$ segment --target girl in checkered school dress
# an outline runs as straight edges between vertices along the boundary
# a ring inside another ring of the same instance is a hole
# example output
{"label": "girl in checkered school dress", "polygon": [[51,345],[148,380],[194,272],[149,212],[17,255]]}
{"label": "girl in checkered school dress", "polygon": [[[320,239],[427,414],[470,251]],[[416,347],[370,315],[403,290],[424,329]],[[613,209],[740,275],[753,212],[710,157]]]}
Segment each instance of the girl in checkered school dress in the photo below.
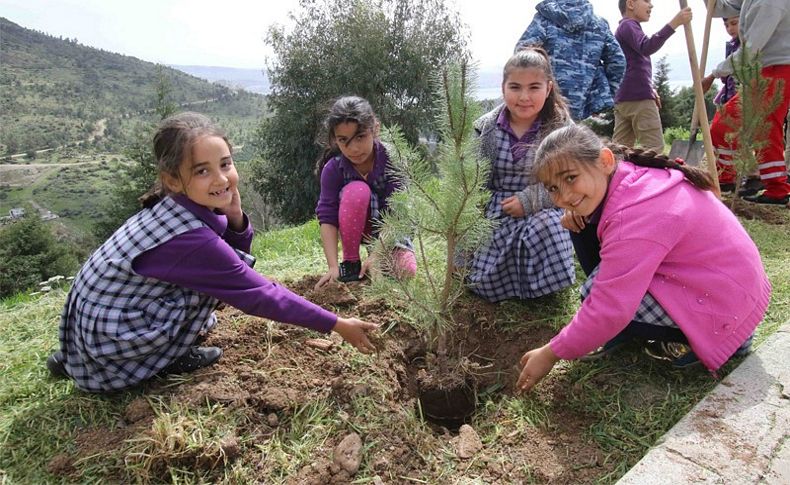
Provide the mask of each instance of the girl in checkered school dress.
{"label": "girl in checkered school dress", "polygon": [[[328,146],[318,165],[321,189],[316,209],[323,247],[329,269],[316,284],[316,289],[334,280],[345,282],[356,281],[363,278],[372,264],[370,256],[362,263],[359,250],[364,238],[375,237],[375,224],[386,209],[389,196],[398,188],[398,182],[392,173],[386,149],[378,139],[379,123],[369,102],[357,96],[346,96],[338,99],[334,102],[324,123]],[[412,277],[416,271],[416,260],[410,241],[404,239],[393,252],[394,275],[398,277]],[[338,265],[338,238],[342,241],[343,261]]]}
{"label": "girl in checkered school dress", "polygon": [[160,174],[160,188],[145,196],[144,209],[127,220],[87,261],[76,276],[63,311],[59,328],[60,350],[48,358],[47,365],[53,375],[73,378],[79,389],[92,392],[115,391],[128,388],[159,374],[189,372],[215,363],[223,353],[218,347],[198,347],[198,341],[216,324],[215,309],[221,301],[250,314],[302,326],[327,333],[334,330],[363,353],[370,353],[374,349],[366,334],[377,326],[357,319],[338,317],[263,277],[252,269],[255,259],[249,254],[253,233],[248,217],[242,211],[238,188],[238,176],[232,157],[231,146],[224,134],[204,116],[196,113],[182,113],[164,120],[154,137],[154,150]]}
{"label": "girl in checkered school dress", "polygon": [[574,283],[574,267],[571,242],[568,233],[560,224],[561,211],[554,206],[543,187],[529,176],[534,157],[534,149],[544,136],[571,121],[563,98],[555,84],[548,56],[541,48],[526,48],[512,56],[504,67],[502,87],[504,103],[476,121],[475,128],[480,138],[481,154],[491,161],[491,174],[487,186],[493,194],[486,208],[486,217],[497,221],[498,225],[489,243],[474,254],[469,262],[468,282],[471,290],[487,300],[495,302],[510,298],[535,298],[560,290]]}
{"label": "girl in checkered school dress", "polygon": [[[608,354],[634,338],[649,340],[651,355],[670,360],[676,368],[701,363],[713,373],[732,356],[749,352],[753,333],[764,316],[772,292],[756,246],[732,212],[710,191],[713,184],[707,172],[638,150],[628,150],[616,145],[605,146],[590,129],[576,125],[559,129],[547,137],[536,151],[535,171],[556,204],[566,210],[562,224],[573,232],[593,232],[577,249],[594,253],[588,258],[595,266],[583,288],[584,301],[572,320],[547,345],[523,354],[518,389],[527,390],[545,376],[559,359],[594,358]],[[625,154],[621,162],[612,150]]]}

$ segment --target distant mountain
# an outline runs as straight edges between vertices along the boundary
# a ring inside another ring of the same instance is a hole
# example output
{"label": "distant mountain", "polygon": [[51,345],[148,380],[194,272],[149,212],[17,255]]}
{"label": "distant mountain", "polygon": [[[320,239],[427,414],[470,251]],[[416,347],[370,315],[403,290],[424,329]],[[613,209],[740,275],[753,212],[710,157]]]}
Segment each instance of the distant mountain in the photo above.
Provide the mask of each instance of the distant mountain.
{"label": "distant mountain", "polygon": [[177,65],[168,66],[199,78],[220,84],[233,89],[244,89],[244,90],[261,94],[268,94],[270,87],[269,82],[264,69],[251,69],[209,66]]}
{"label": "distant mountain", "polygon": [[207,106],[202,112],[216,108],[217,102],[237,98],[237,93],[225,86],[212,83],[181,71],[131,57],[81,45],[76,40],[52,36],[45,33],[24,28],[4,18],[0,17],[0,137],[0,155],[57,146],[77,140],[91,138],[99,120],[106,119],[109,130],[119,129],[120,119],[134,117],[151,112],[156,102],[156,86],[162,76],[170,86],[169,101],[178,106],[200,107]]}

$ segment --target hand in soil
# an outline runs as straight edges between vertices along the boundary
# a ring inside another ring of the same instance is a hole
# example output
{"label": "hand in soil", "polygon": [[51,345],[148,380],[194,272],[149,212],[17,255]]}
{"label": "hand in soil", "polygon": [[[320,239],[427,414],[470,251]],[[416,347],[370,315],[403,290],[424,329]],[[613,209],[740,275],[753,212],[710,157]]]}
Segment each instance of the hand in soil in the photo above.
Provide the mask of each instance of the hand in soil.
{"label": "hand in soil", "polygon": [[316,290],[329,283],[333,281],[337,281],[339,274],[339,267],[335,266],[336,267],[330,267],[326,274],[324,274],[316,284],[314,288]]}
{"label": "hand in soil", "polygon": [[530,351],[524,354],[520,361],[522,369],[516,385],[517,392],[521,393],[530,391],[540,380],[547,375],[559,358],[548,345]]}
{"label": "hand in soil", "polygon": [[355,347],[361,352],[367,354],[374,352],[376,348],[370,340],[368,333],[378,329],[378,325],[354,318],[346,318],[338,317],[337,321],[333,330],[343,337],[343,339]]}

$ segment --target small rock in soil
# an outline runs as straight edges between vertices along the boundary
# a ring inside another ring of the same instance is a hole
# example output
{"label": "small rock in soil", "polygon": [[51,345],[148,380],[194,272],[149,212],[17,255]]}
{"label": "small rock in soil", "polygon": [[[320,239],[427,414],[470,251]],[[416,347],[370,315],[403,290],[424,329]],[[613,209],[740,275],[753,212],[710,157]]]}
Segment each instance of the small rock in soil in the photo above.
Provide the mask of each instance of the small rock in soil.
{"label": "small rock in soil", "polygon": [[279,419],[276,413],[271,413],[267,415],[267,424],[271,427],[273,428],[278,426],[279,424]]}
{"label": "small rock in soil", "polygon": [[305,345],[324,351],[329,351],[335,345],[332,341],[325,339],[315,338],[305,340]]}
{"label": "small rock in soil", "polygon": [[373,463],[373,469],[377,471],[385,471],[389,469],[390,462],[389,461],[386,457],[381,456],[376,459]]}
{"label": "small rock in soil", "polygon": [[359,435],[355,433],[351,433],[345,437],[336,447],[334,451],[333,458],[334,463],[340,466],[343,470],[347,471],[350,475],[354,475],[359,468],[361,461],[361,455],[362,441]]}
{"label": "small rock in soil", "polygon": [[382,479],[377,475],[375,476],[374,476],[372,481],[373,485],[385,485]]}
{"label": "small rock in soil", "polygon": [[462,459],[467,459],[473,456],[484,447],[480,438],[476,432],[471,426],[465,424],[460,427],[458,436],[455,443],[457,456]]}
{"label": "small rock in soil", "polygon": [[223,439],[220,445],[225,457],[225,461],[228,462],[233,461],[239,456],[241,451],[241,447],[237,437],[235,436],[230,436]]}

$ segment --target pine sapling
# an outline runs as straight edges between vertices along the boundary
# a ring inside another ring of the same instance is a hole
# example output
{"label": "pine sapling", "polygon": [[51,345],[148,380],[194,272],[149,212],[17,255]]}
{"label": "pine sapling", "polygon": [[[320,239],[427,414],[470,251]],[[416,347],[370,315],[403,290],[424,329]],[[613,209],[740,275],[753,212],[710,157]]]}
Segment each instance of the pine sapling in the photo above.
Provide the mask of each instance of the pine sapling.
{"label": "pine sapling", "polygon": [[459,255],[472,253],[490,238],[493,223],[486,218],[483,209],[491,195],[485,188],[489,173],[489,162],[480,156],[478,144],[473,129],[473,122],[481,113],[481,107],[472,99],[473,75],[469,63],[463,62],[446,69],[437,80],[438,94],[436,122],[440,141],[433,160],[407,144],[398,127],[383,130],[381,139],[386,146],[402,188],[392,196],[387,214],[382,219],[379,238],[373,253],[380,272],[385,275],[396,273],[392,254],[407,234],[413,243],[417,262],[417,275],[411,279],[375,278],[370,288],[373,293],[391,298],[395,294],[407,300],[406,317],[425,339],[429,358],[435,357],[439,380],[457,374],[452,368],[464,362],[463,356],[451,355],[448,337],[456,328],[452,308],[464,290],[465,269],[454,264]]}

